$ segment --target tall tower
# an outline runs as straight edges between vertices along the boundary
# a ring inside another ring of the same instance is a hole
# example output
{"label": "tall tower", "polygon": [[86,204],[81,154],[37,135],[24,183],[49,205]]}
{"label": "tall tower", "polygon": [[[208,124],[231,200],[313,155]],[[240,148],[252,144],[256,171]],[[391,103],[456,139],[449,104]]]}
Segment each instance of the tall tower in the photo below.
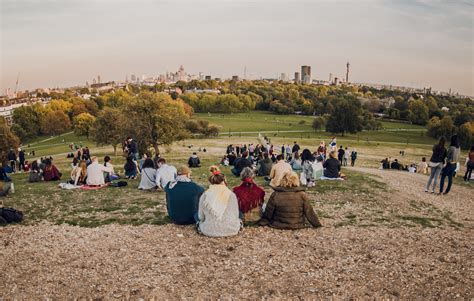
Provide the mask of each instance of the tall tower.
{"label": "tall tower", "polygon": [[349,71],[350,65],[348,61],[346,67],[347,67],[346,72],[346,83],[350,82],[349,81]]}
{"label": "tall tower", "polygon": [[301,80],[303,83],[310,84],[311,82],[311,67],[309,66],[304,65],[302,66],[301,67]]}

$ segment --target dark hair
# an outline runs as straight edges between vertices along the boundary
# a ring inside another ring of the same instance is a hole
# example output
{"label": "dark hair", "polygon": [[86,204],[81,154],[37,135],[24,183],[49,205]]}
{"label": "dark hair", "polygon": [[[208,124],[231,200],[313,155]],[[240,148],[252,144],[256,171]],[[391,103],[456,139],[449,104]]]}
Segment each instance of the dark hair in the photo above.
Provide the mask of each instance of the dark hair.
{"label": "dark hair", "polygon": [[110,155],[109,157],[108,155],[104,157],[104,162],[106,163],[110,161],[111,160]]}
{"label": "dark hair", "polygon": [[167,161],[163,158],[159,158],[157,162],[159,164],[167,163],[165,162]]}
{"label": "dark hair", "polygon": [[264,152],[263,155],[264,159],[268,159],[269,158],[269,154],[266,152]]}
{"label": "dark hair", "polygon": [[38,171],[40,170],[38,164],[36,160],[34,160],[31,165],[31,170],[34,171]]}
{"label": "dark hair", "polygon": [[473,152],[474,150],[474,145],[472,145],[470,151]]}
{"label": "dark hair", "polygon": [[46,158],[48,159],[45,159],[45,165],[47,166],[51,166],[52,164],[52,162],[50,158]]}
{"label": "dark hair", "polygon": [[248,156],[248,152],[246,151],[242,153],[242,157],[245,158],[249,157]]}
{"label": "dark hair", "polygon": [[276,157],[278,161],[283,160],[283,158],[284,158],[282,154],[278,154],[280,155],[276,155],[278,156]]}
{"label": "dark hair", "polygon": [[458,148],[460,147],[460,143],[459,140],[458,135],[454,135],[451,137],[451,141],[450,145],[455,147]]}
{"label": "dark hair", "polygon": [[302,162],[308,161],[313,162],[315,159],[313,155],[309,149],[304,149],[301,155],[301,158]]}
{"label": "dark hair", "polygon": [[149,158],[145,159],[145,160],[143,164],[142,169],[149,168],[153,168],[154,170],[155,166],[153,160]]}
{"label": "dark hair", "polygon": [[442,138],[441,136],[437,145],[439,148],[443,148],[445,147],[446,139],[443,135]]}
{"label": "dark hair", "polygon": [[426,162],[426,158],[424,157],[422,157],[422,162]]}

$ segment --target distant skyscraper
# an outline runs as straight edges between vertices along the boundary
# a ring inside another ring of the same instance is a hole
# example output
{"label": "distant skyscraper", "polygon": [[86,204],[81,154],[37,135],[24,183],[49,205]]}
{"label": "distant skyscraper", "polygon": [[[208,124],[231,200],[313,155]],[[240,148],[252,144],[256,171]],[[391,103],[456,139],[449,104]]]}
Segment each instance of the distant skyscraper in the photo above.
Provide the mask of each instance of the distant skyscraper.
{"label": "distant skyscraper", "polygon": [[308,66],[305,65],[301,66],[301,79],[303,83],[310,84],[311,82],[311,66]]}
{"label": "distant skyscraper", "polygon": [[206,75],[205,78],[205,80],[211,80],[212,79],[210,75]]}
{"label": "distant skyscraper", "polygon": [[332,73],[330,73],[329,76],[329,81],[331,84],[332,80]]}
{"label": "distant skyscraper", "polygon": [[137,80],[136,76],[137,75],[133,74],[131,76],[131,81],[134,82]]}
{"label": "distant skyscraper", "polygon": [[97,83],[97,81],[94,77],[92,82],[94,83],[92,84],[95,84]]}
{"label": "distant skyscraper", "polygon": [[346,67],[347,67],[346,72],[346,83],[350,82],[349,81],[349,71],[350,65],[348,61]]}
{"label": "distant skyscraper", "polygon": [[232,81],[239,81],[239,76],[237,75],[233,75],[232,77]]}
{"label": "distant skyscraper", "polygon": [[285,82],[289,81],[289,78],[287,73],[281,73],[280,78],[281,81]]}
{"label": "distant skyscraper", "polygon": [[99,74],[97,77],[97,83],[100,84],[101,82],[101,78]]}
{"label": "distant skyscraper", "polygon": [[294,75],[294,82],[296,83],[300,83],[300,74],[299,72],[295,72]]}

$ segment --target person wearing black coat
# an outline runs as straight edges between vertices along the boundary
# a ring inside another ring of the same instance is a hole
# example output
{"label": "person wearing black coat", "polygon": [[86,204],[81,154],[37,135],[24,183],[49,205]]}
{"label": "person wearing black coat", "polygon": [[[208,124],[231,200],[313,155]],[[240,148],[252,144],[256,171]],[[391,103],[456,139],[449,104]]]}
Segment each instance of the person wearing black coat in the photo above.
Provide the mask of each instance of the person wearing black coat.
{"label": "person wearing black coat", "polygon": [[337,158],[336,157],[336,151],[331,151],[330,154],[330,158],[324,162],[323,166],[324,168],[324,176],[328,178],[339,178],[340,173],[341,165]]}

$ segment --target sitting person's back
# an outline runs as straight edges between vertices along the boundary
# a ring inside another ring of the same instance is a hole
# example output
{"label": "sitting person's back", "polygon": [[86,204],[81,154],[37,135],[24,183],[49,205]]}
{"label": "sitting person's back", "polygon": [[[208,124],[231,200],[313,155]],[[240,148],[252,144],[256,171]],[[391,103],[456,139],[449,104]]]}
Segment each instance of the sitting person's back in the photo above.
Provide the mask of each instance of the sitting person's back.
{"label": "sitting person's back", "polygon": [[85,161],[82,161],[74,167],[71,173],[71,178],[72,184],[77,185],[81,185],[86,184],[87,174],[87,165]]}
{"label": "sitting person's back", "polygon": [[31,168],[29,173],[29,177],[28,181],[31,183],[37,182],[41,182],[42,180],[42,171],[39,166],[37,161],[36,160],[32,162]]}
{"label": "sitting person's back", "polygon": [[264,154],[264,158],[258,162],[258,169],[257,167],[258,172],[258,176],[269,176],[272,168],[273,167],[273,163],[271,159],[269,157],[268,153],[265,152]]}
{"label": "sitting person's back", "polygon": [[129,179],[135,179],[137,176],[137,166],[133,159],[133,156],[129,155],[130,156],[127,156],[126,162],[124,166],[125,177]]}
{"label": "sitting person's back", "polygon": [[242,156],[242,157],[235,161],[234,168],[232,169],[232,173],[236,176],[240,176],[240,174],[245,167],[250,167],[252,166],[252,162],[248,159],[248,154],[245,152]]}
{"label": "sitting person's back", "polygon": [[338,178],[341,166],[340,162],[336,157],[336,151],[331,151],[330,154],[330,158],[324,162],[323,167],[325,168],[324,172],[324,176],[328,178]]}
{"label": "sitting person's back", "polygon": [[204,188],[193,182],[190,178],[191,172],[189,168],[184,165],[177,169],[177,175],[176,179],[168,183],[164,189],[166,193],[166,200],[168,215],[174,224],[191,224],[195,223],[195,215],[197,214],[199,206],[199,200],[204,191]]}
{"label": "sitting person's back", "polygon": [[225,177],[216,166],[212,166],[210,170],[212,175],[209,178],[210,185],[208,190],[205,191],[200,198],[198,216],[198,228],[201,233],[207,236],[219,237],[237,235],[241,227],[241,221],[239,218],[239,211],[237,197],[225,184]]}
{"label": "sitting person's back", "polygon": [[395,159],[395,161],[391,163],[390,168],[392,169],[399,170],[401,169],[401,165],[399,163],[397,159]]}
{"label": "sitting person's back", "polygon": [[149,158],[146,158],[142,166],[140,183],[138,187],[138,189],[145,190],[150,190],[156,188],[156,171],[153,160]]}
{"label": "sitting person's back", "polygon": [[291,166],[293,170],[302,170],[302,161],[298,152],[295,152],[293,157],[292,159],[289,163]]}
{"label": "sitting person's back", "polygon": [[243,215],[243,220],[246,222],[255,222],[260,220],[261,216],[262,206],[264,202],[265,191],[252,181],[255,175],[252,169],[248,167],[245,167],[241,174],[241,178],[242,182],[240,186],[233,187],[233,191],[236,195],[238,200],[239,210]]}
{"label": "sitting person's back", "polygon": [[264,212],[259,224],[264,226],[267,225],[281,229],[299,229],[307,227],[311,225],[314,227],[319,227],[322,226],[310,203],[309,198],[302,187],[299,187],[299,182],[298,175],[293,172],[286,172],[281,181],[281,186],[277,187],[272,187],[274,190],[268,201]]}
{"label": "sitting person's back", "polygon": [[192,153],[194,154],[188,159],[188,166],[191,168],[197,168],[201,166],[200,160],[196,153]]}
{"label": "sitting person's back", "polygon": [[270,175],[270,180],[271,178],[270,184],[271,186],[276,187],[280,185],[280,182],[283,177],[284,174],[292,171],[292,169],[291,165],[285,162],[284,163],[284,158],[281,154],[277,156],[277,162],[272,168]]}
{"label": "sitting person's back", "polygon": [[61,176],[61,174],[54,164],[52,162],[49,158],[45,160],[45,165],[43,173],[44,181],[55,181],[60,180]]}
{"label": "sitting person's back", "polygon": [[99,165],[98,158],[94,156],[90,159],[92,163],[87,167],[87,177],[86,181],[87,185],[94,186],[100,186],[105,184],[104,172],[109,172],[109,173],[113,171],[114,170],[110,168],[100,164]]}
{"label": "sitting person's back", "polygon": [[177,171],[175,167],[167,164],[165,159],[161,157],[158,161],[158,163],[155,181],[158,188],[164,189],[168,183],[174,180],[176,180],[175,179],[177,175]]}

